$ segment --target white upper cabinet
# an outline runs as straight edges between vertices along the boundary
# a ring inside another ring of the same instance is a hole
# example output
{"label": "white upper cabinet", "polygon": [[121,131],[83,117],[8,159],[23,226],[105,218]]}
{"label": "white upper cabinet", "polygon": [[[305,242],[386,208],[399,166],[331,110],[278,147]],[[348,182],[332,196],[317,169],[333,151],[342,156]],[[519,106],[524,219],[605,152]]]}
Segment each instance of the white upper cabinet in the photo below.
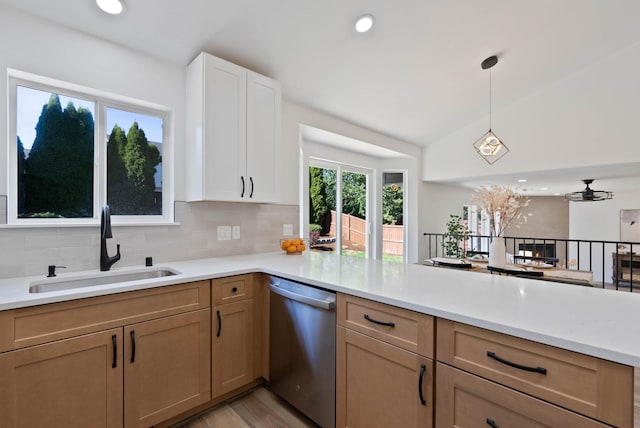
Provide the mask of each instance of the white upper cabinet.
{"label": "white upper cabinet", "polygon": [[186,124],[187,128],[186,156],[187,184],[187,201],[215,200],[220,201],[273,202],[279,201],[279,181],[281,109],[281,90],[278,82],[206,53],[201,53],[187,68]]}

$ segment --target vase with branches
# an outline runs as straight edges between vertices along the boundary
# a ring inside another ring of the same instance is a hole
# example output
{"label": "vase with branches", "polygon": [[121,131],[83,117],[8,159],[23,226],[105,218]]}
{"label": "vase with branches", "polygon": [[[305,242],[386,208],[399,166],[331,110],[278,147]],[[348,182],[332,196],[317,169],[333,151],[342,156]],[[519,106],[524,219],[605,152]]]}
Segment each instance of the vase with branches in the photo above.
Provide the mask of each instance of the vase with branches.
{"label": "vase with branches", "polygon": [[498,267],[503,267],[506,263],[505,247],[503,237],[505,231],[510,227],[514,227],[519,228],[521,224],[526,222],[531,213],[525,213],[524,210],[529,204],[530,200],[526,196],[510,186],[492,185],[488,187],[484,186],[479,187],[472,195],[471,202],[476,203],[485,211],[489,219],[492,238],[489,254],[489,264]]}

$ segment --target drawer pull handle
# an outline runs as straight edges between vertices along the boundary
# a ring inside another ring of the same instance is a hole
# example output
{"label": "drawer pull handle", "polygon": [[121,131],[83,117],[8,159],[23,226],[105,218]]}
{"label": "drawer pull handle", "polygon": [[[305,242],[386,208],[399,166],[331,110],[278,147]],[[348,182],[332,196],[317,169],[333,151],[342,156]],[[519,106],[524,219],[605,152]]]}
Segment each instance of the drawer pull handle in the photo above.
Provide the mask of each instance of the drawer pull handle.
{"label": "drawer pull handle", "polygon": [[135,338],[135,332],[133,329],[130,333],[132,350],[130,362],[133,363],[135,362],[136,345]]}
{"label": "drawer pull handle", "polygon": [[253,178],[251,177],[249,177],[250,182],[251,186],[251,190],[250,193],[249,198],[251,198],[253,197],[254,189],[254,185]]}
{"label": "drawer pull handle", "polygon": [[501,363],[518,369],[527,371],[534,372],[546,375],[547,373],[547,369],[542,367],[534,367],[526,366],[506,360],[498,356],[493,352],[487,350],[487,356]]}
{"label": "drawer pull handle", "polygon": [[393,327],[391,328],[395,327],[395,323],[393,322],[385,322],[376,320],[368,316],[368,314],[364,314],[364,318],[368,321],[375,324],[384,326]]}
{"label": "drawer pull handle", "polygon": [[245,197],[244,196],[245,190],[245,183],[244,176],[241,176],[242,187],[241,198]]}
{"label": "drawer pull handle", "polygon": [[116,368],[117,366],[117,336],[114,334],[112,337],[113,353],[112,368]]}
{"label": "drawer pull handle", "polygon": [[497,424],[492,419],[488,418],[486,420],[487,425],[491,426],[493,428],[499,428]]}
{"label": "drawer pull handle", "polygon": [[426,400],[424,399],[423,392],[423,383],[424,375],[426,370],[426,366],[422,363],[420,370],[419,380],[418,384],[419,396],[421,404],[424,406],[426,405]]}
{"label": "drawer pull handle", "polygon": [[218,327],[216,337],[220,337],[221,333],[221,317],[219,309],[216,313],[217,313]]}
{"label": "drawer pull handle", "polygon": [[235,293],[239,290],[238,289],[237,287],[233,287],[232,290],[233,293]]}

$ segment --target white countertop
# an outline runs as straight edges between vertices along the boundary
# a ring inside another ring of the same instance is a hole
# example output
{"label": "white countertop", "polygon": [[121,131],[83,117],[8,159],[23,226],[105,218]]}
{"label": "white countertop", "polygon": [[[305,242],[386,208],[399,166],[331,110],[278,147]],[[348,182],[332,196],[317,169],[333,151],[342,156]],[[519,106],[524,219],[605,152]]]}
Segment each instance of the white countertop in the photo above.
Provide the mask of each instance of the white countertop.
{"label": "white countertop", "polygon": [[[350,294],[449,319],[633,366],[640,366],[640,341],[636,337],[636,328],[640,328],[640,294],[542,281],[415,265],[392,263],[321,253],[308,253],[291,257],[283,253],[259,254],[195,260],[159,264],[155,267],[168,267],[180,271],[179,275],[154,279],[44,293],[29,293],[29,283],[43,280],[45,276],[0,279],[0,310],[4,310],[193,281],[253,272],[263,272]],[[60,273],[56,279],[72,279],[94,272]],[[121,273],[142,269],[133,267],[115,267],[110,272]]]}

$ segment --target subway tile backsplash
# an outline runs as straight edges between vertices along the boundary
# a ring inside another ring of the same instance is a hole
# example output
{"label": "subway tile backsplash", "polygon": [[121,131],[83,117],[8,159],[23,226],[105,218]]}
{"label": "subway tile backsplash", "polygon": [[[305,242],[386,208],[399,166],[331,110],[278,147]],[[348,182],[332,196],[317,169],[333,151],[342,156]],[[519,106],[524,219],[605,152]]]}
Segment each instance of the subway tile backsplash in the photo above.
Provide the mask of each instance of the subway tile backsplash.
{"label": "subway tile backsplash", "polygon": [[[181,224],[174,226],[113,226],[113,238],[107,241],[110,255],[115,253],[116,243],[121,245],[122,259],[113,266],[144,266],[145,257],[152,256],[155,264],[171,261],[275,251],[279,251],[279,240],[282,236],[282,224],[294,224],[294,232],[299,230],[298,205],[280,205],[213,202],[199,202],[195,203],[175,202],[175,221]],[[46,274],[48,264],[67,266],[63,272],[99,269],[99,251],[100,245],[99,226],[71,228],[0,228],[0,278],[5,278]],[[217,241],[217,226],[240,226],[241,231],[239,240]],[[3,205],[3,197],[0,197],[0,217],[7,215]]]}

